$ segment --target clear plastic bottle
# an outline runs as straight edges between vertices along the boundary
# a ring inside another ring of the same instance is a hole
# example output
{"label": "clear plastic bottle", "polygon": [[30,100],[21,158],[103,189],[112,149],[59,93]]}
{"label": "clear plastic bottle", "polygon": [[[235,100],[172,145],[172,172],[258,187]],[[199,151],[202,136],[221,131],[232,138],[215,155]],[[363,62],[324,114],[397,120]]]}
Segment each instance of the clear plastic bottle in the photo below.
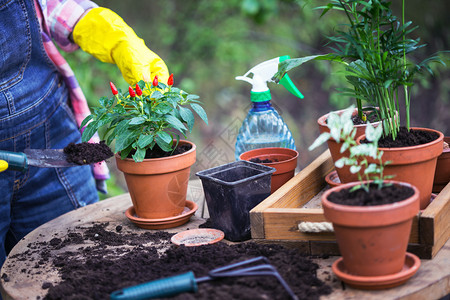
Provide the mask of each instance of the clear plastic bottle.
{"label": "clear plastic bottle", "polygon": [[236,144],[235,153],[236,160],[239,160],[239,156],[246,151],[254,149],[270,147],[279,147],[288,148],[296,150],[295,142],[291,132],[282,118],[272,106],[270,101],[264,101],[262,102],[252,102],[253,105],[243,123],[239,131]]}
{"label": "clear plastic bottle", "polygon": [[[235,148],[235,159],[239,161],[239,156],[246,151],[260,148],[273,147],[277,147],[288,148],[296,150],[295,142],[289,129],[284,121],[278,113],[272,106],[270,102],[271,98],[271,93],[266,83],[273,82],[273,76],[278,72],[278,64],[284,60],[289,59],[289,56],[282,56],[261,63],[254,67],[242,76],[235,77],[236,79],[246,81],[252,85],[250,101],[252,101],[252,106],[239,131]],[[304,97],[292,82],[286,73],[280,82],[286,89],[299,98]]]}

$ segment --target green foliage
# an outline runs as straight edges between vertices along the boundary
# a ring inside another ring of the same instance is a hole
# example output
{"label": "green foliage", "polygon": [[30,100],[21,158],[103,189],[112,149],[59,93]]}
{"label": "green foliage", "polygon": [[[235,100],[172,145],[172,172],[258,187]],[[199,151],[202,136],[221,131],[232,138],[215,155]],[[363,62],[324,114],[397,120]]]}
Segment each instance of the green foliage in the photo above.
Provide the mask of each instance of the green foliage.
{"label": "green foliage", "polygon": [[[350,166],[350,172],[358,175],[360,184],[354,187],[353,190],[361,188],[369,192],[369,181],[377,184],[380,188],[385,185],[384,181],[392,177],[383,174],[384,168],[387,163],[383,163],[382,159],[383,151],[379,150],[378,146],[378,142],[383,133],[382,126],[373,127],[369,122],[366,127],[365,136],[368,143],[362,143],[358,144],[355,139],[357,129],[353,126],[352,115],[355,109],[352,105],[340,115],[332,112],[327,120],[327,126],[331,132],[323,132],[313,143],[309,148],[310,151],[316,148],[330,139],[333,139],[341,144],[340,152],[343,153],[349,149],[349,157],[343,157],[335,162],[335,167],[340,168],[346,166]],[[375,159],[379,163],[369,163],[368,157]]]}
{"label": "green foliage", "polygon": [[[364,119],[362,105],[363,101],[374,107],[378,107],[379,120],[382,120],[385,135],[391,135],[395,140],[400,124],[398,114],[401,105],[399,89],[403,89],[404,105],[406,112],[406,126],[410,127],[410,101],[409,88],[413,86],[415,77],[424,71],[433,74],[431,63],[444,63],[438,55],[434,55],[417,64],[407,59],[407,55],[424,46],[419,44],[419,40],[407,37],[418,27],[412,27],[410,22],[406,22],[395,17],[390,7],[391,2],[384,0],[371,1],[361,0],[330,0],[326,6],[317,7],[322,10],[321,18],[332,10],[337,10],[344,13],[349,23],[341,25],[345,30],[336,30],[337,35],[329,37],[332,53],[325,55],[314,56],[314,60],[325,59],[345,65],[343,73],[351,88],[340,88],[343,95],[354,98],[356,101],[360,118]],[[306,62],[304,57],[285,61],[280,64],[278,77],[293,68]]]}
{"label": "green foliage", "polygon": [[174,140],[178,141],[181,133],[185,138],[187,131],[191,132],[195,122],[193,110],[207,123],[208,121],[206,113],[202,107],[197,95],[189,94],[175,87],[168,86],[162,83],[155,86],[148,82],[140,81],[138,85],[142,91],[142,95],[130,96],[129,92],[125,93],[119,92],[111,98],[103,97],[99,100],[99,107],[94,108],[93,113],[83,120],[81,127],[86,126],[82,135],[82,141],[88,141],[99,128],[107,127],[104,138],[109,146],[115,141],[115,153],[120,153],[122,159],[131,155],[136,162],[140,162],[144,160],[147,151],[157,145],[165,152],[170,152],[174,150]]}

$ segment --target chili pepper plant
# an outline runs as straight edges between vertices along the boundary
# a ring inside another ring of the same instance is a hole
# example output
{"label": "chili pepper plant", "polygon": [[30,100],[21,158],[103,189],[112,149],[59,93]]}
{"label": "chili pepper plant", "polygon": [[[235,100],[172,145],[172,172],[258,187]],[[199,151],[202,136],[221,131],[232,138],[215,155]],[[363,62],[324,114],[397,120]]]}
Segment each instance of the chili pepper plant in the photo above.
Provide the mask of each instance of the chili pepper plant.
{"label": "chili pepper plant", "polygon": [[166,84],[158,81],[157,76],[150,82],[139,81],[134,88],[129,85],[128,92],[123,92],[110,82],[112,97],[100,97],[99,102],[100,106],[95,108],[92,113],[84,119],[81,125],[82,131],[82,141],[88,141],[100,128],[107,127],[103,137],[110,147],[115,141],[114,153],[119,153],[122,159],[132,157],[135,162],[143,162],[147,152],[156,146],[166,152],[174,152],[181,135],[185,137],[187,133],[192,131],[195,121],[194,111],[207,124],[208,120],[205,112],[197,95],[191,94],[173,86],[173,74],[171,74]]}

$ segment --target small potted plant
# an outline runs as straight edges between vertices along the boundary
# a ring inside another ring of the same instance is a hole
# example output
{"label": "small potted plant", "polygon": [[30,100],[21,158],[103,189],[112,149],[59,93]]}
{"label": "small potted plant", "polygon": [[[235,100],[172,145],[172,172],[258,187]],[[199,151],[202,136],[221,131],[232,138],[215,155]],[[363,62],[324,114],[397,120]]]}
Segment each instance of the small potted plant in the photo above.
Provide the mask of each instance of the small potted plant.
{"label": "small potted plant", "polygon": [[[382,128],[368,124],[365,132],[368,143],[362,144],[357,144],[355,138],[356,129],[352,125],[351,116],[353,107],[339,115],[331,113],[328,123],[330,131],[342,140],[342,148],[349,150],[349,156],[339,159],[335,164],[337,168],[348,165],[352,173],[357,174],[359,181],[345,184],[326,190],[322,197],[322,202],[325,218],[332,222],[342,259],[333,265],[333,270],[344,282],[350,278],[360,280],[363,288],[366,282],[364,278],[371,276],[380,280],[379,285],[383,286],[383,277],[389,275],[391,279],[405,267],[405,261],[409,258],[415,262],[413,265],[407,265],[409,277],[413,275],[421,262],[413,255],[406,252],[413,219],[419,211],[419,194],[417,188],[410,184],[398,181],[388,180],[393,177],[384,174],[384,169],[387,163],[382,160],[383,152],[379,149],[377,144],[382,135]],[[329,139],[331,133],[325,132],[320,135],[310,148],[311,150]],[[404,283],[403,278],[397,278],[396,284]],[[378,162],[371,163],[369,158]],[[351,283],[358,286],[358,282]]]}
{"label": "small potted plant", "polygon": [[[410,119],[411,97],[409,90],[417,77],[427,71],[431,72],[430,63],[444,63],[437,55],[426,59],[420,63],[413,63],[407,55],[424,46],[419,44],[419,39],[409,38],[410,33],[416,28],[412,28],[411,23],[396,17],[390,8],[391,2],[384,0],[377,1],[355,0],[331,0],[323,9],[322,16],[333,10],[343,11],[349,22],[344,25],[345,31],[337,31],[337,35],[330,38],[335,44],[333,53],[295,60],[280,62],[278,78],[288,70],[309,60],[325,59],[343,64],[345,68],[344,74],[351,87],[342,89],[344,94],[356,99],[358,115],[364,120],[362,101],[366,102],[370,107],[376,108],[374,111],[382,124],[383,136],[379,144],[385,154],[384,159],[392,161],[385,171],[389,174],[395,174],[397,180],[409,182],[418,187],[421,193],[421,208],[425,208],[431,199],[432,181],[437,158],[443,150],[443,134],[435,130],[423,128],[412,128]],[[328,143],[334,162],[349,153],[339,152],[341,141],[331,138]],[[350,182],[358,179],[346,169],[338,170],[341,183]],[[399,112],[403,108],[406,116],[402,127]],[[404,16],[405,5],[403,1],[402,14]],[[321,132],[326,130],[321,127]]]}
{"label": "small potted plant", "polygon": [[196,145],[186,140],[180,140],[180,135],[186,137],[186,133],[192,131],[195,120],[193,110],[207,123],[207,116],[196,95],[189,94],[173,86],[173,74],[166,84],[159,82],[156,75],[152,82],[139,81],[134,89],[130,86],[125,94],[111,83],[112,97],[102,97],[99,101],[100,106],[95,108],[92,114],[85,118],[81,126],[85,126],[81,140],[86,141],[97,131],[103,127],[107,128],[104,137],[108,146],[114,144],[117,167],[124,173],[127,184],[136,214],[139,218],[150,219],[156,219],[172,217],[181,214],[185,207],[187,187],[191,165],[196,161]]}

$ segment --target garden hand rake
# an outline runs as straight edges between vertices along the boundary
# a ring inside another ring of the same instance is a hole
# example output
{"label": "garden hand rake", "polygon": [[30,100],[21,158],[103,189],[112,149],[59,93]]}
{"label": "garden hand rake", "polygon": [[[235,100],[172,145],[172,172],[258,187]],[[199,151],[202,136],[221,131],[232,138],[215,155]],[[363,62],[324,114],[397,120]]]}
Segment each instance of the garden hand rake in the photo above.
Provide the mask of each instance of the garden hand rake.
{"label": "garden hand rake", "polygon": [[[171,297],[184,292],[196,292],[198,289],[198,283],[229,277],[250,276],[275,276],[289,294],[293,300],[298,299],[276,269],[271,265],[266,257],[261,256],[215,269],[209,272],[207,276],[196,278],[192,271],[182,274],[145,283],[131,287],[125,288],[114,292],[110,295],[110,299],[115,300],[132,300],[149,299],[165,297]],[[263,264],[247,266],[259,262],[263,262]]]}

